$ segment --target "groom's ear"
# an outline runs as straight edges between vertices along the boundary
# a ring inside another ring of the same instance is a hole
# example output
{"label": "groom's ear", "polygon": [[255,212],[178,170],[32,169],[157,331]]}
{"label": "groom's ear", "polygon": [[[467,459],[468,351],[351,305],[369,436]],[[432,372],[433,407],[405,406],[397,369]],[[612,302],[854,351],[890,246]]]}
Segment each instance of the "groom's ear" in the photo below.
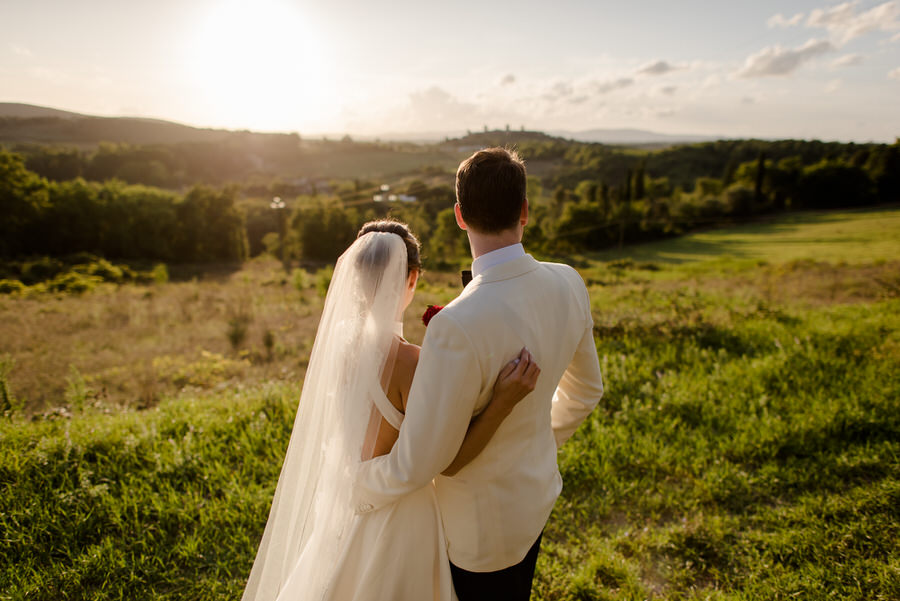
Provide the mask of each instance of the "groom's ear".
{"label": "groom's ear", "polygon": [[454,206],[454,210],[456,221],[459,227],[463,230],[467,230],[467,226],[461,215],[461,208],[458,202]]}
{"label": "groom's ear", "polygon": [[528,202],[527,197],[523,200],[520,216],[520,224],[523,228],[527,225],[529,216],[529,206]]}

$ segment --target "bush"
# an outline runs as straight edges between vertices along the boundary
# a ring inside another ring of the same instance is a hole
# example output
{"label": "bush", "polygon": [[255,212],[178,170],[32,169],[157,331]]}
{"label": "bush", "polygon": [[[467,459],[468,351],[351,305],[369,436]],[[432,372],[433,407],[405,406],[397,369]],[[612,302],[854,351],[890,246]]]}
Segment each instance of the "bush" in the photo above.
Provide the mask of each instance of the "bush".
{"label": "bush", "polygon": [[747,186],[739,184],[735,184],[728,188],[725,195],[728,214],[739,217],[747,217],[753,214],[755,202],[755,194],[753,189]]}
{"label": "bush", "polygon": [[99,284],[103,282],[102,278],[94,275],[87,275],[72,271],[58,276],[52,280],[47,285],[47,290],[54,292],[64,292],[81,293],[91,291]]}
{"label": "bush", "polygon": [[311,286],[311,282],[309,274],[303,269],[299,268],[295,268],[292,272],[291,276],[292,284],[297,291],[302,291]]}
{"label": "bush", "polygon": [[168,270],[166,264],[162,263],[157,263],[150,272],[153,280],[157,284],[166,284],[169,280],[169,275]]}
{"label": "bush", "polygon": [[319,269],[316,273],[316,285],[318,294],[324,298],[327,294],[333,274],[333,267],[331,266]]}
{"label": "bush", "polygon": [[85,266],[83,271],[88,275],[93,275],[99,277],[104,281],[119,283],[123,281],[124,277],[123,269],[110,263],[110,262],[102,258]]}
{"label": "bush", "polygon": [[0,294],[15,294],[23,292],[28,288],[18,280],[0,279]]}
{"label": "bush", "polygon": [[8,416],[22,409],[22,402],[15,399],[9,386],[9,374],[14,366],[15,361],[9,354],[0,356],[0,416]]}
{"label": "bush", "polygon": [[29,285],[50,280],[54,278],[66,270],[66,266],[59,260],[51,257],[40,257],[42,258],[24,263],[21,269],[21,279],[23,283]]}

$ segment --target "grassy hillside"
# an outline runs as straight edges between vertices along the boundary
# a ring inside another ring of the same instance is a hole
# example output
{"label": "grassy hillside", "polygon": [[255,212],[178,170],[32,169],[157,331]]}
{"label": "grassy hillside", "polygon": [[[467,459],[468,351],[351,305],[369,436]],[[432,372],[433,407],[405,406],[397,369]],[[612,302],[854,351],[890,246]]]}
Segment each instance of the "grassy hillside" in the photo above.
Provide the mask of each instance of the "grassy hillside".
{"label": "grassy hillside", "polygon": [[666,263],[686,263],[726,258],[762,260],[776,262],[812,258],[825,261],[858,263],[871,261],[875,258],[891,258],[900,256],[900,212],[896,206],[846,211],[814,211],[795,213],[758,223],[707,231],[642,245],[629,246],[623,250],[611,250],[591,255],[595,260],[609,261],[624,257],[637,261],[650,261]]}
{"label": "grassy hillside", "polygon": [[[807,215],[772,224],[705,233],[730,259],[695,251],[696,237],[629,249],[630,259],[607,263],[587,259],[580,265],[591,290],[597,345],[608,388],[600,406],[560,452],[565,489],[546,530],[533,598],[541,600],[670,599],[900,599],[900,411],[900,266],[890,241],[898,239],[898,210],[843,215]],[[207,330],[224,360],[249,362],[241,375],[210,369],[205,383],[164,388],[157,403],[142,411],[89,393],[97,386],[89,369],[33,420],[14,413],[0,422],[0,599],[238,599],[263,527],[295,410],[300,376],[275,378],[281,367],[302,366],[302,345],[265,368],[257,333],[233,352],[224,340],[228,325],[223,300],[245,293],[254,328],[268,315],[287,329],[278,337],[286,347],[297,344],[290,328],[309,328],[291,317],[294,310],[313,321],[319,303],[313,282],[301,291],[260,274],[276,267],[256,264],[219,280],[174,283],[151,289],[157,309],[148,313],[137,287],[100,291],[80,298],[6,298],[0,305],[0,341],[22,310],[54,317],[42,333],[40,320],[31,322],[52,353],[54,336],[73,362],[102,348],[125,363],[134,351],[163,355],[182,368],[192,364],[191,337]],[[423,331],[415,322],[424,302],[443,302],[456,293],[452,275],[431,273],[407,318],[409,338],[419,340]],[[130,313],[129,336],[109,337],[95,348],[106,313]],[[0,348],[14,395],[17,371],[28,368],[19,352]],[[63,369],[54,369],[47,378],[65,380]]]}

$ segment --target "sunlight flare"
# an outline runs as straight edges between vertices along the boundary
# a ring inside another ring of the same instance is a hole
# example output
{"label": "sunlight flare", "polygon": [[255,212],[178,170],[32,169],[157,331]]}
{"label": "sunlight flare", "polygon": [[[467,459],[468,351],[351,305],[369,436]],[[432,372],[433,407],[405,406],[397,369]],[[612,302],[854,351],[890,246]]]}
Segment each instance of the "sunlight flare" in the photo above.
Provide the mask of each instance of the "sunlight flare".
{"label": "sunlight flare", "polygon": [[318,32],[296,7],[279,0],[265,0],[257,2],[233,0],[217,4],[214,9],[204,14],[193,33],[186,49],[184,66],[185,74],[207,119],[226,126],[266,130],[296,129],[300,126],[320,120],[330,111],[332,91],[326,68],[327,50]]}

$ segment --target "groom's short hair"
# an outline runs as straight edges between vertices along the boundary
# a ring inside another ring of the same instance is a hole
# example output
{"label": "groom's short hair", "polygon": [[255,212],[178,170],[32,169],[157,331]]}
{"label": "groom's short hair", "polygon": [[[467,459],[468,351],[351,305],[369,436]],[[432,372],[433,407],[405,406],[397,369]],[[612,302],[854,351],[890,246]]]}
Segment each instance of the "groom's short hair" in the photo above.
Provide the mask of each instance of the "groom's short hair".
{"label": "groom's short hair", "polygon": [[515,151],[504,148],[494,147],[478,151],[460,164],[456,177],[456,197],[460,207],[461,215],[467,226],[477,232],[486,233],[497,233],[515,227],[519,220],[523,204],[526,198],[526,172],[524,163]]}

